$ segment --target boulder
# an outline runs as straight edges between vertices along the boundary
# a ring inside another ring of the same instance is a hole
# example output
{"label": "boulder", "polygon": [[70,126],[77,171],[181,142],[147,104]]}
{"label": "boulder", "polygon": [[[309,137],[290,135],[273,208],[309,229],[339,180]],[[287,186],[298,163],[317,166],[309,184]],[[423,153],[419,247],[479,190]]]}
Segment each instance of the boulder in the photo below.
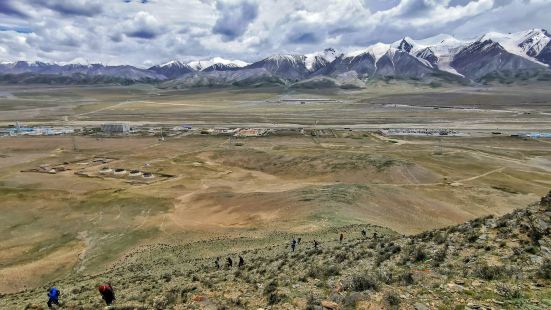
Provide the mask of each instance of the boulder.
{"label": "boulder", "polygon": [[334,310],[340,310],[340,308],[338,304],[334,302],[326,300],[324,300],[321,302],[321,306],[327,309]]}

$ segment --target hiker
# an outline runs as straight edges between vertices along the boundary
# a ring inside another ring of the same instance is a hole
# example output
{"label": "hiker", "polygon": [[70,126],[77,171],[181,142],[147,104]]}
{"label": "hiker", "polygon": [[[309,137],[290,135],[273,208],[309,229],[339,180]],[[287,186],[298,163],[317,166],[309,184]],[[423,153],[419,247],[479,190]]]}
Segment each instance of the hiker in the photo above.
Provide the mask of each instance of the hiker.
{"label": "hiker", "polygon": [[343,233],[341,233],[339,238],[339,242],[343,243],[342,242],[344,237]]}
{"label": "hiker", "polygon": [[52,308],[52,304],[59,306],[59,298],[60,292],[57,288],[53,287],[48,290],[48,294],[47,295],[49,299],[48,300],[47,304],[48,308]]}
{"label": "hiker", "polygon": [[367,236],[367,232],[364,230],[361,231],[363,237],[365,238]]}
{"label": "hiker", "polygon": [[300,236],[297,240],[297,244],[300,244],[301,240]]}
{"label": "hiker", "polygon": [[293,253],[295,250],[296,245],[296,241],[294,238],[291,243],[291,248]]}
{"label": "hiker", "polygon": [[317,240],[312,241],[314,242],[314,247],[317,251],[318,247],[319,244]]}
{"label": "hiker", "polygon": [[103,300],[105,301],[108,306],[112,304],[115,299],[116,299],[115,296],[113,288],[110,283],[108,283],[106,284],[100,285],[99,288],[98,288]]}
{"label": "hiker", "polygon": [[239,258],[238,267],[240,268],[244,266],[244,260],[242,256],[239,256]]}
{"label": "hiker", "polygon": [[227,259],[227,267],[230,268],[233,266],[233,262],[231,258],[229,256]]}
{"label": "hiker", "polygon": [[215,261],[215,265],[218,270],[220,269],[220,265],[219,260],[221,258],[217,257],[216,257]]}

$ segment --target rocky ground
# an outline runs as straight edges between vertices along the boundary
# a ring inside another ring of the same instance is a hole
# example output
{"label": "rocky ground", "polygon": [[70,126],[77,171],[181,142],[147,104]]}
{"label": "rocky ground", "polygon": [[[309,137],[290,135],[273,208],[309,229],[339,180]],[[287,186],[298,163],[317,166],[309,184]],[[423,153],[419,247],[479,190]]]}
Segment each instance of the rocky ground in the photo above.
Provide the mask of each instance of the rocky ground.
{"label": "rocky ground", "polygon": [[[457,226],[426,232],[415,236],[375,235],[369,230],[364,238],[359,228],[346,229],[344,241],[330,240],[323,241],[318,249],[313,248],[313,241],[302,239],[295,252],[291,252],[288,245],[281,244],[233,254],[234,268],[214,268],[214,257],[208,257],[198,260],[187,260],[183,247],[175,245],[159,245],[143,248],[128,255],[124,259],[113,264],[112,269],[103,274],[65,278],[54,284],[62,291],[62,308],[67,309],[101,309],[103,305],[95,287],[102,282],[111,281],[118,297],[114,309],[376,309],[551,309],[551,191],[541,202],[498,218],[490,217],[480,218]],[[0,297],[0,309],[46,309],[46,286]],[[236,267],[239,254],[245,258],[245,265],[240,268]]]}

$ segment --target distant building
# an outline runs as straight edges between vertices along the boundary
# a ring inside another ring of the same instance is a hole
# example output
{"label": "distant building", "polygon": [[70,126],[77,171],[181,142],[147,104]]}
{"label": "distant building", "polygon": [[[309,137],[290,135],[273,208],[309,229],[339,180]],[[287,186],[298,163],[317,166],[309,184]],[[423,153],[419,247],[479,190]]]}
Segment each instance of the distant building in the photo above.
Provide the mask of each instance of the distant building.
{"label": "distant building", "polygon": [[128,133],[130,129],[129,125],[125,123],[107,123],[101,125],[101,131],[108,134],[121,134]]}
{"label": "distant building", "polygon": [[238,131],[235,135],[235,136],[246,137],[256,137],[266,135],[268,131],[265,129],[260,129],[250,128],[248,129],[242,129]]}
{"label": "distant building", "polygon": [[540,138],[551,138],[551,133],[531,132],[533,133],[529,133],[523,134],[525,137],[537,139]]}

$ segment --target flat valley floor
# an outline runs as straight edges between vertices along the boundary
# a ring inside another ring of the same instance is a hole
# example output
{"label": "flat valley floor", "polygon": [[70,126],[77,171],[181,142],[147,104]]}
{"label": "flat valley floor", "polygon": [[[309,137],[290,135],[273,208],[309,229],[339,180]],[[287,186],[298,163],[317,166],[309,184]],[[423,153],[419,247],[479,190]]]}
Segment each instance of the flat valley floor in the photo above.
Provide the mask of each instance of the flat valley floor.
{"label": "flat valley floor", "polygon": [[[237,139],[237,145],[224,136],[184,135],[159,141],[158,137],[37,136],[0,138],[0,291],[6,293],[43,285],[70,274],[98,274],[142,246],[161,243],[186,244],[188,258],[213,257],[272,244],[284,245],[295,236],[314,236],[322,240],[334,238],[341,231],[362,227],[385,234],[412,234],[459,223],[488,214],[500,215],[535,202],[551,189],[551,141],[547,139],[524,139],[508,135],[519,132],[542,131],[551,128],[551,91],[544,87],[454,88],[435,89],[419,86],[393,84],[377,85],[363,91],[311,92],[277,89],[163,90],[148,86],[110,87],[0,87],[0,124],[7,125],[19,121],[24,124],[88,126],[115,121],[130,122],[133,126],[150,124],[161,126],[191,124],[195,127],[247,127],[331,129],[331,134],[318,136],[295,134]],[[384,127],[454,129],[468,134],[460,137],[383,136],[375,131]],[[149,182],[135,182],[131,177],[117,178],[98,175],[99,168],[105,167],[141,170],[170,176]],[[299,104],[282,102],[283,98],[332,98],[336,102]],[[28,171],[46,165],[64,165],[68,170],[54,174]],[[97,158],[110,158],[110,163],[97,163]],[[490,131],[500,131],[502,135],[492,136]]]}

